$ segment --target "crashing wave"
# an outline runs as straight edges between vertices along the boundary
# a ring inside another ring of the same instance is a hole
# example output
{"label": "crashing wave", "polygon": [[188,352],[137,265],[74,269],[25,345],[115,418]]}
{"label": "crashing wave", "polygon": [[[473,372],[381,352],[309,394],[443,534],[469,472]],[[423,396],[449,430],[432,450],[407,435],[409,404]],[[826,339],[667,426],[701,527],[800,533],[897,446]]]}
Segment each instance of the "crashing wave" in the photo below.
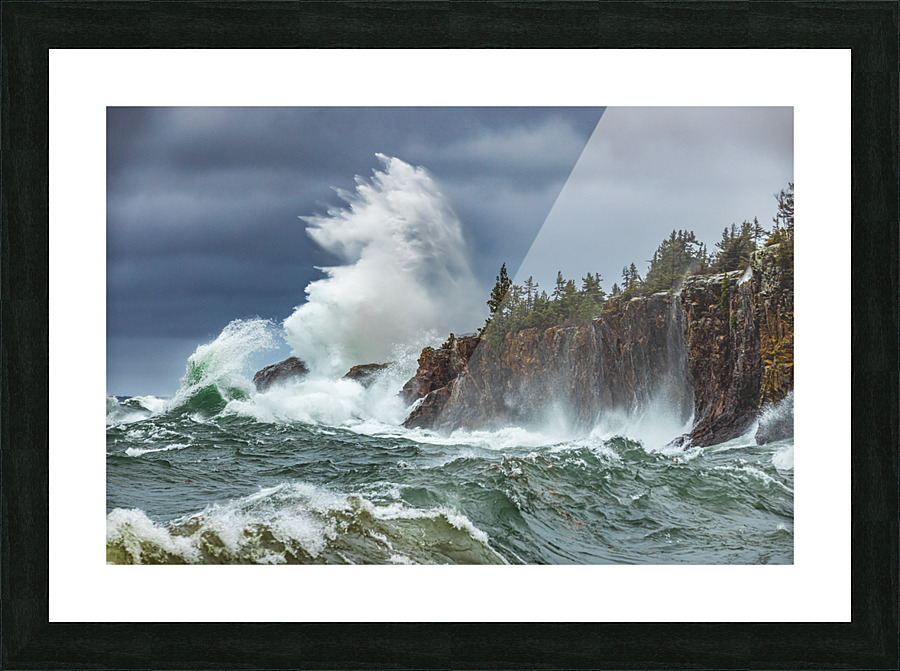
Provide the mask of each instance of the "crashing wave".
{"label": "crashing wave", "polygon": [[222,505],[212,505],[197,514],[181,518],[166,526],[153,521],[141,510],[114,509],[107,516],[107,562],[119,564],[311,564],[404,563],[427,564],[498,564],[506,562],[490,545],[489,538],[464,515],[451,508],[414,508],[398,501],[376,503],[356,494],[338,494],[307,483],[286,483]]}
{"label": "crashing wave", "polygon": [[279,345],[277,328],[270,320],[256,319],[241,319],[230,322],[213,342],[199,346],[187,361],[185,375],[182,379],[180,388],[166,410],[212,415],[222,411],[230,400],[249,398],[255,390],[247,375],[247,368],[251,355],[259,351],[276,349]]}
{"label": "crashing wave", "polygon": [[794,395],[792,390],[780,401],[764,408],[760,415],[756,439],[757,444],[762,445],[786,439],[792,438],[794,434]]}

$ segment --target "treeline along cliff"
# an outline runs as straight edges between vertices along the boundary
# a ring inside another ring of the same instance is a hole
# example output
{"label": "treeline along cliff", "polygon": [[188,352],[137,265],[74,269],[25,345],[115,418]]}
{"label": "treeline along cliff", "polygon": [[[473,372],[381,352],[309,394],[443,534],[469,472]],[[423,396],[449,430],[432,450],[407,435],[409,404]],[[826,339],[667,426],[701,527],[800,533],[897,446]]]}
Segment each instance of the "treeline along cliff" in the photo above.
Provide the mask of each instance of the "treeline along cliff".
{"label": "treeline along cliff", "polygon": [[539,426],[562,421],[576,431],[650,415],[665,415],[690,428],[686,435],[672,435],[672,439],[694,447],[714,444],[740,436],[750,428],[764,406],[782,400],[793,388],[793,291],[792,258],[786,259],[787,243],[773,242],[749,254],[745,268],[739,270],[688,275],[680,288],[632,297],[625,293],[603,303],[599,315],[586,322],[508,330],[491,338],[490,324],[481,334],[449,339],[440,348],[423,350],[416,375],[402,388],[405,401],[415,404],[404,425],[442,430],[496,428],[507,425]]}

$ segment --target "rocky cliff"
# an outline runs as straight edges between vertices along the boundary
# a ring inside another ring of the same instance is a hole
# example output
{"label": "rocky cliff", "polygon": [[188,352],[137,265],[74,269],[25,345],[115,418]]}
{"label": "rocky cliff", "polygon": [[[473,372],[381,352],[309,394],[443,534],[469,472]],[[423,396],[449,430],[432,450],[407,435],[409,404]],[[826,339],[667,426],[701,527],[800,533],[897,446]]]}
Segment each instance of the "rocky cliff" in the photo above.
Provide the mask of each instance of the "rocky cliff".
{"label": "rocky cliff", "polygon": [[681,291],[607,303],[601,315],[585,325],[525,330],[507,334],[500,350],[495,352],[476,336],[445,344],[444,349],[424,349],[416,375],[404,386],[404,398],[414,405],[404,425],[442,430],[491,428],[511,424],[528,426],[559,422],[576,429],[588,429],[599,422],[663,413],[676,425],[693,421],[691,432],[677,439],[692,445],[711,445],[743,434],[756,418],[761,406],[781,399],[793,388],[793,293],[790,272],[780,267],[775,247],[758,251],[747,271],[689,277]]}

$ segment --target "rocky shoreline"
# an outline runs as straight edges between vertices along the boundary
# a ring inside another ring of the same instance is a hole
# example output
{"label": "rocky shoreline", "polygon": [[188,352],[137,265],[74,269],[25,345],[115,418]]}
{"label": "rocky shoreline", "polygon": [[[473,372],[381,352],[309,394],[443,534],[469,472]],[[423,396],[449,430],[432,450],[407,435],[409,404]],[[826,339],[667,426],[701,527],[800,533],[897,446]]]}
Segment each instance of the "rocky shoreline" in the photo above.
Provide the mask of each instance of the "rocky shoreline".
{"label": "rocky shoreline", "polygon": [[[417,373],[401,388],[400,395],[412,409],[402,425],[450,432],[455,429],[492,429],[510,425],[537,426],[558,420],[575,429],[589,429],[606,415],[635,416],[647,412],[663,412],[693,427],[687,434],[672,436],[672,442],[686,447],[717,444],[743,435],[762,414],[793,392],[793,285],[791,271],[778,263],[778,244],[756,251],[747,270],[687,277],[680,291],[606,302],[600,315],[585,324],[533,328],[507,333],[499,351],[494,351],[480,335],[452,336],[439,348],[426,347],[419,356]],[[293,357],[258,371],[252,380],[260,392],[274,384],[303,378],[309,371],[302,360]],[[345,377],[367,386],[388,364],[364,364],[352,367]],[[760,430],[756,438],[763,442],[779,439],[792,430],[791,418]]]}
{"label": "rocky shoreline", "polygon": [[415,404],[403,425],[448,431],[459,428],[486,429],[511,424],[545,423],[548,413],[563,413],[571,426],[589,428],[603,413],[616,412],[634,415],[665,402],[667,411],[694,423],[689,433],[672,439],[685,445],[702,446],[720,443],[745,434],[763,409],[783,399],[793,390],[793,286],[790,271],[779,267],[776,244],[756,252],[748,270],[688,277],[678,293],[661,293],[624,301],[609,301],[600,315],[587,324],[508,332],[499,353],[493,352],[478,335],[449,341],[440,349],[424,348],[416,375],[402,388],[405,401]]}

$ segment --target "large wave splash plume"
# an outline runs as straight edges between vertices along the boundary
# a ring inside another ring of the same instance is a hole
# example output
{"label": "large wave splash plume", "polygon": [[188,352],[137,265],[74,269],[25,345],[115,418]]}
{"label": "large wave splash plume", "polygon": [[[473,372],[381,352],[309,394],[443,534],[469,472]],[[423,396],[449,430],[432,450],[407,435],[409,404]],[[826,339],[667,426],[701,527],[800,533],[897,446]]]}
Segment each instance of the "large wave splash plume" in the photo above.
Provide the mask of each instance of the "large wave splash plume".
{"label": "large wave splash plume", "polygon": [[385,169],[374,171],[371,181],[358,176],[354,192],[335,190],[347,207],[330,209],[326,215],[303,217],[310,237],[324,249],[342,258],[344,265],[322,268],[327,276],[306,286],[307,301],[284,321],[285,338],[295,355],[303,359],[314,373],[330,376],[341,374],[354,364],[386,361],[395,345],[422,339],[426,332],[444,333],[470,329],[481,317],[480,295],[468,261],[460,222],[427,171],[398,159],[377,154]]}

